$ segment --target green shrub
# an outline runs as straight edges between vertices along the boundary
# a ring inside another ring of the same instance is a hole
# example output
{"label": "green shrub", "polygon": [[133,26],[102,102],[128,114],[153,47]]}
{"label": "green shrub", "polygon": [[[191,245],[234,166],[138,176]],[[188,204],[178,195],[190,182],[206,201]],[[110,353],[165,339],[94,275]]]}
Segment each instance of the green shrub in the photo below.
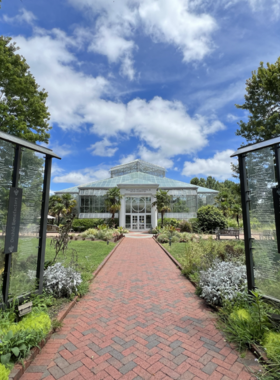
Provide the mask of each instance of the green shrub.
{"label": "green shrub", "polygon": [[158,234],[158,231],[155,227],[154,229],[150,229],[149,232],[151,234]]}
{"label": "green shrub", "polygon": [[200,231],[199,222],[197,218],[191,218],[190,220],[189,218],[189,223],[191,223],[192,229],[192,231],[196,233],[200,233]]}
{"label": "green shrub", "polygon": [[159,235],[158,238],[157,238],[160,243],[168,243],[169,241],[168,237],[167,235],[162,233],[162,234]]}
{"label": "green shrub", "polygon": [[180,230],[180,232],[187,232],[191,233],[192,231],[192,226],[190,222],[186,221],[182,221],[179,226]]}
{"label": "green shrub", "polygon": [[0,379],[3,380],[8,380],[10,372],[10,370],[6,368],[3,364],[0,364]]}
{"label": "green shrub", "polygon": [[91,228],[95,228],[99,225],[104,223],[104,219],[74,219],[72,226],[75,232],[76,231],[82,231],[87,230]]}
{"label": "green shrub", "polygon": [[269,331],[269,332],[265,334],[263,345],[266,351],[268,358],[276,361],[280,362],[280,333]]}
{"label": "green shrub", "polygon": [[223,229],[227,227],[227,224],[226,219],[223,215],[221,210],[220,210],[216,207],[212,205],[208,205],[200,208],[197,213],[197,217],[199,224],[200,229],[204,232],[209,232],[213,231],[213,232],[218,228]]}
{"label": "green shrub", "polygon": [[[180,224],[180,220],[174,219],[176,218],[163,218],[163,226],[165,226],[169,225],[173,226],[177,228],[179,228]],[[161,226],[161,219],[158,219],[158,225]]]}

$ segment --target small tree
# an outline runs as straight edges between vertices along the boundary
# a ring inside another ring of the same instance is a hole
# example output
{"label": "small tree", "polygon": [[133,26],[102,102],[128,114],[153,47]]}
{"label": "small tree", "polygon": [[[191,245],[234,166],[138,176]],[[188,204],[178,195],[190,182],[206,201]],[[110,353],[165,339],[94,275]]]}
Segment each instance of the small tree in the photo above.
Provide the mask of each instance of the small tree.
{"label": "small tree", "polygon": [[152,206],[156,206],[157,210],[161,213],[161,220],[162,228],[164,221],[163,223],[164,214],[169,211],[171,210],[170,207],[172,196],[168,194],[168,190],[163,190],[159,189],[156,194],[156,201],[152,203]]}
{"label": "small tree", "polygon": [[72,198],[71,194],[63,194],[62,196],[54,195],[50,197],[49,202],[49,213],[53,216],[57,217],[58,223],[59,226],[60,216],[67,217],[65,216],[69,217],[72,213],[73,208],[76,206],[77,202]]}
{"label": "small tree", "polygon": [[121,200],[123,197],[120,192],[120,188],[116,187],[108,190],[105,196],[106,197],[105,202],[106,205],[108,210],[112,215],[112,220],[114,219],[115,215],[115,213],[119,211],[121,207]]}

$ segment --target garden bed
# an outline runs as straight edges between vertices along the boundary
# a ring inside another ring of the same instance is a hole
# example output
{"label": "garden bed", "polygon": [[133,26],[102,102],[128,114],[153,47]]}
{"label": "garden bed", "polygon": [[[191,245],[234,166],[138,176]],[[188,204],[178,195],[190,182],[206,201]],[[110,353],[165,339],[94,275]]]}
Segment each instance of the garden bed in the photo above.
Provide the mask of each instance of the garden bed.
{"label": "garden bed", "polygon": [[[214,303],[208,302],[207,293],[203,288],[203,280],[205,282],[205,274],[211,267],[216,265],[212,258],[217,258],[222,262],[227,262],[234,267],[243,264],[245,259],[244,253],[242,254],[243,246],[243,242],[237,241],[223,242],[210,239],[206,240],[200,239],[195,242],[190,240],[184,244],[180,243],[162,244],[162,248],[167,254],[172,256],[175,263],[182,271],[182,273],[196,286],[196,294],[203,297],[208,305],[214,308],[218,313],[218,326],[226,335],[228,341],[235,344],[236,348],[242,351],[249,348],[262,363],[264,370],[256,376],[259,379],[279,380],[280,366],[280,325],[272,324],[271,320],[269,316],[272,311],[280,315],[280,304],[275,304],[267,303],[259,293],[254,292],[254,294],[249,296],[244,285],[238,294],[233,293],[232,299],[228,299],[222,298],[222,302]],[[217,277],[215,280],[215,270],[213,270],[213,283],[207,284],[215,295],[217,288]],[[227,274],[222,282],[227,281],[231,274]],[[234,272],[235,268],[230,271]]]}
{"label": "garden bed", "polygon": [[[61,321],[76,301],[77,297],[73,294],[68,298],[56,298],[52,295],[46,293],[41,296],[32,296],[33,306],[33,312],[22,319],[22,323],[18,325],[15,321],[17,313],[13,311],[13,308],[6,312],[2,312],[0,331],[1,329],[0,360],[10,369],[12,364],[17,358],[21,360],[29,355],[25,362],[25,366],[28,366],[36,354],[38,349],[29,350],[33,346],[37,346],[42,347],[50,336],[53,329],[61,327]],[[75,262],[72,254],[59,254],[55,262],[61,263],[66,267],[72,268],[81,273],[82,283],[77,287],[80,297],[87,292],[90,280],[98,273],[108,259],[115,249],[117,245],[113,242],[97,241],[71,241],[69,246],[75,250]],[[52,238],[47,238],[45,260],[52,261],[55,255],[55,250],[50,244]],[[15,369],[11,378],[16,379],[23,373],[22,365],[16,365]],[[6,379],[5,368],[0,366],[0,378]],[[28,243],[34,244],[38,243],[36,238],[31,238]],[[25,335],[29,337],[29,343],[24,344]],[[16,341],[9,346],[9,339]],[[26,327],[23,321],[29,321]],[[51,332],[48,332],[51,325],[52,327]],[[12,329],[13,334],[8,333]],[[29,336],[34,335],[33,340]],[[32,322],[34,317],[34,323]]]}

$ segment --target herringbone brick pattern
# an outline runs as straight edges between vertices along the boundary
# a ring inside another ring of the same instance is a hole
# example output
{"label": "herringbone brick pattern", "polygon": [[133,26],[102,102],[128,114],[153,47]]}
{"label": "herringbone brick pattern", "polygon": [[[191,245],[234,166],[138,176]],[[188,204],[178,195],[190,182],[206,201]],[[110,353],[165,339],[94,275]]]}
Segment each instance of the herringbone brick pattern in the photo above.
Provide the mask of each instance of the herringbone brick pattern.
{"label": "herringbone brick pattern", "polygon": [[[213,315],[195,294],[193,285],[182,276],[180,272],[156,243],[151,239],[130,239],[126,238],[92,284],[90,293],[79,302],[65,319],[63,328],[49,341],[20,380],[58,380],[123,379],[127,380],[150,379],[223,380],[249,380],[253,378],[244,367],[244,360],[239,358],[235,350],[228,345],[221,333],[215,328]],[[245,364],[254,365],[254,359],[250,357]]]}

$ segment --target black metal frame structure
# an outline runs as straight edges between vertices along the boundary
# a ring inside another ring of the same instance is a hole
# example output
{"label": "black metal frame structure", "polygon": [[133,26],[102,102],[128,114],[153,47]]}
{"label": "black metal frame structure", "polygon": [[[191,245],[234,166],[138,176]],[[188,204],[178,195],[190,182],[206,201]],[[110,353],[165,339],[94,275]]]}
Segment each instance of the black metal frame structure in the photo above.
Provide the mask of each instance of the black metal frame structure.
{"label": "black metal frame structure", "polygon": [[[246,170],[246,158],[247,154],[259,150],[266,148],[270,148],[274,150],[275,156],[275,160],[276,176],[278,184],[278,189],[280,189],[280,137],[279,137],[262,142],[254,144],[239,148],[231,157],[238,157],[239,163],[241,193],[243,216],[244,237],[245,243],[246,264],[247,270],[247,274],[248,290],[250,291],[255,289],[254,268],[252,246],[253,239],[251,235],[250,216],[249,209],[250,211],[250,192],[248,188],[248,180]],[[265,298],[272,299],[271,297],[265,296]],[[280,301],[275,299],[273,299],[274,301]]]}
{"label": "black metal frame structure", "polygon": [[[42,293],[43,287],[43,278],[45,255],[47,220],[49,202],[49,198],[51,175],[51,170],[52,158],[62,159],[49,149],[29,142],[17,137],[12,136],[2,132],[0,132],[0,139],[10,143],[15,149],[13,166],[12,187],[18,187],[20,168],[21,149],[27,148],[41,154],[45,154],[44,183],[43,181],[42,203],[39,236],[38,256],[36,276],[38,281],[38,286],[37,293]],[[5,266],[4,270],[2,291],[3,295],[3,303],[0,307],[9,303],[9,289],[11,265],[13,252],[5,255]],[[19,298],[19,303],[25,297],[21,296]]]}

